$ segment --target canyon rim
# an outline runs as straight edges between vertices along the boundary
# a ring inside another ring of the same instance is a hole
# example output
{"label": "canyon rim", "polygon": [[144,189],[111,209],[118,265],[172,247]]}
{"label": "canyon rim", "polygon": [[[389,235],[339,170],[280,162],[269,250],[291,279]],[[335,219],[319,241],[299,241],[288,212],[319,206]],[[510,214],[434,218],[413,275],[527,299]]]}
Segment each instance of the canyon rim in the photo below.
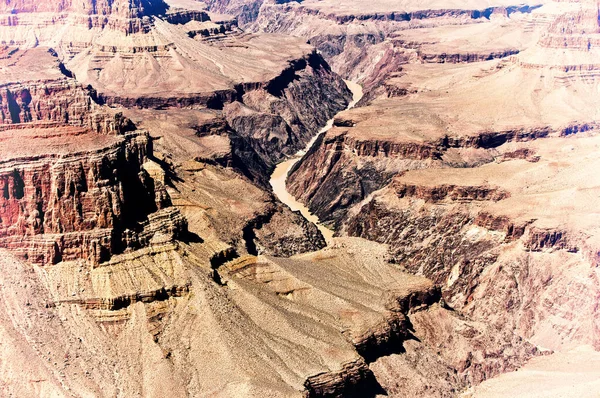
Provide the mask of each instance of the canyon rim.
{"label": "canyon rim", "polygon": [[0,12],[0,397],[600,397],[600,3],[594,0],[295,0],[4,0]]}

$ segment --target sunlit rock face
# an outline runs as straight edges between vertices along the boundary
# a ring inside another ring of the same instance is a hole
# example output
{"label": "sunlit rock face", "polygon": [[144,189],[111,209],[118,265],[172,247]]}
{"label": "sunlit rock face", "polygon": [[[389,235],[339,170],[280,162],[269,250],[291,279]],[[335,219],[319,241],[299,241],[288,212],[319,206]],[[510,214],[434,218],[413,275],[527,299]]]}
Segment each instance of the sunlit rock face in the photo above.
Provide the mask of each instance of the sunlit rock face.
{"label": "sunlit rock face", "polygon": [[[263,1],[247,0],[25,1],[0,4],[0,284],[1,396],[253,397],[498,396],[498,388],[509,386],[517,393],[531,387],[531,378],[575,360],[593,364],[600,350],[598,200],[599,38],[598,6],[595,2],[429,1]],[[284,188],[337,235],[326,242],[319,227],[282,203],[268,183],[276,164],[298,154]],[[345,78],[361,84],[364,94],[355,108]],[[588,375],[569,371],[570,378],[587,387]],[[333,126],[306,147],[324,125]],[[563,388],[555,379],[547,388]]]}
{"label": "sunlit rock face", "polygon": [[[581,344],[598,348],[597,277],[597,244],[593,198],[599,182],[591,176],[598,124],[597,73],[598,6],[593,2],[549,3],[539,8],[495,10],[479,22],[474,17],[450,20],[439,15],[404,24],[367,16],[355,25],[349,20],[337,27],[327,21],[349,13],[348,9],[336,11],[333,4],[304,2],[289,8],[291,13],[305,13],[312,23],[299,23],[275,5],[264,5],[254,24],[258,29],[295,32],[318,44],[337,71],[363,81],[367,90],[362,106],[337,116],[333,126],[295,167],[288,180],[288,190],[341,235],[358,236],[390,245],[390,257],[403,269],[431,278],[440,285],[445,302],[455,309],[547,348],[566,351]],[[341,60],[361,54],[347,44],[350,32],[368,31],[377,40],[363,45],[367,52],[378,48],[378,56],[369,68],[353,69],[357,64]],[[418,391],[393,380],[403,373],[388,373],[400,362],[390,362],[377,368],[391,391]],[[391,48],[401,62],[389,71]],[[332,37],[344,44],[331,51]],[[574,284],[578,293],[564,295]]]}
{"label": "sunlit rock face", "polygon": [[145,27],[143,18],[164,13],[168,8],[167,4],[160,0],[119,0],[113,1],[109,0],[65,1],[15,1],[9,0],[0,5],[0,12],[4,14],[2,25],[15,26],[26,24],[33,19],[27,13],[40,13],[39,21],[45,20],[54,24],[65,19],[72,19],[79,24],[86,25],[90,28],[107,28],[121,31],[128,34],[142,32]]}

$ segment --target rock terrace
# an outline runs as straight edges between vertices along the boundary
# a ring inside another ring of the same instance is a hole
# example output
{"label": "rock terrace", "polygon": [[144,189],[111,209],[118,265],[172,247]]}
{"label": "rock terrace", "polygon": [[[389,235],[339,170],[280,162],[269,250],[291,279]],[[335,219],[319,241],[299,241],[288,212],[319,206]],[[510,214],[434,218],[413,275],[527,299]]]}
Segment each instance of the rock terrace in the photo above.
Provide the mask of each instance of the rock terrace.
{"label": "rock terrace", "polygon": [[[45,1],[9,0],[0,5],[0,335],[1,344],[0,396],[45,396],[394,397],[502,396],[508,389],[522,396],[566,391],[576,397],[594,393],[594,375],[564,364],[597,363],[600,348],[598,196],[598,78],[600,21],[597,2],[423,1],[353,1],[189,0]],[[268,185],[275,166],[305,147],[332,117],[334,126],[318,138],[289,172],[287,190],[336,233],[327,243],[316,225],[282,203]],[[353,97],[343,78],[361,85],[365,94],[356,107],[344,112]],[[531,391],[535,374],[548,378],[547,391]],[[572,379],[590,388],[568,389]]]}

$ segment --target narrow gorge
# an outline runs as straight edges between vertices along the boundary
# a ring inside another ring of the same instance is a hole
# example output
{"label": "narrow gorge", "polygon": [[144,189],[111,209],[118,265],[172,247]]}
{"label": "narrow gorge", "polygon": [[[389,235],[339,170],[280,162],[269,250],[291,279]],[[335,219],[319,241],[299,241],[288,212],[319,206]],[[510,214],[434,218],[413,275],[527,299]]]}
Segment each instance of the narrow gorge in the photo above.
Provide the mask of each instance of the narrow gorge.
{"label": "narrow gorge", "polygon": [[[299,151],[289,159],[278,164],[273,172],[269,181],[274,193],[279,200],[293,211],[299,211],[305,219],[311,222],[317,226],[327,242],[330,243],[333,237],[333,231],[320,223],[319,219],[308,210],[308,208],[296,200],[292,194],[288,192],[286,181],[289,174],[294,169],[295,165],[302,161],[302,157],[313,151],[316,142],[320,136],[324,134],[333,126],[334,118],[330,118],[323,128],[309,141],[305,148]],[[347,86],[352,93],[353,97],[346,110],[350,109],[356,105],[362,98],[362,87],[354,82],[346,81]]]}

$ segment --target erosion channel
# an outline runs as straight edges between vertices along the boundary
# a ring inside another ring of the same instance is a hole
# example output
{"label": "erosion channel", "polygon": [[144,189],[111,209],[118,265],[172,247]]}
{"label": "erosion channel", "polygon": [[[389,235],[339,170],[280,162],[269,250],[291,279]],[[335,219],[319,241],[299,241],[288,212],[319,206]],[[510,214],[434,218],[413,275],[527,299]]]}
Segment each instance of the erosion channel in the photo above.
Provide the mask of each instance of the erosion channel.
{"label": "erosion channel", "polygon": [[[315,143],[318,137],[326,132],[333,126],[334,116],[326,124],[309,142],[305,148],[299,151],[293,156],[277,165],[270,178],[270,185],[272,186],[274,193],[280,201],[290,207],[292,211],[299,211],[309,221],[315,224],[320,230],[328,244],[330,243],[334,232],[321,223],[318,217],[310,212],[310,211],[304,204],[300,202],[287,190],[286,181],[289,173],[296,163],[300,161],[304,155],[308,152]],[[345,80],[345,82],[353,94],[353,98],[346,109],[350,109],[356,105],[363,95],[362,86],[351,81]]]}

